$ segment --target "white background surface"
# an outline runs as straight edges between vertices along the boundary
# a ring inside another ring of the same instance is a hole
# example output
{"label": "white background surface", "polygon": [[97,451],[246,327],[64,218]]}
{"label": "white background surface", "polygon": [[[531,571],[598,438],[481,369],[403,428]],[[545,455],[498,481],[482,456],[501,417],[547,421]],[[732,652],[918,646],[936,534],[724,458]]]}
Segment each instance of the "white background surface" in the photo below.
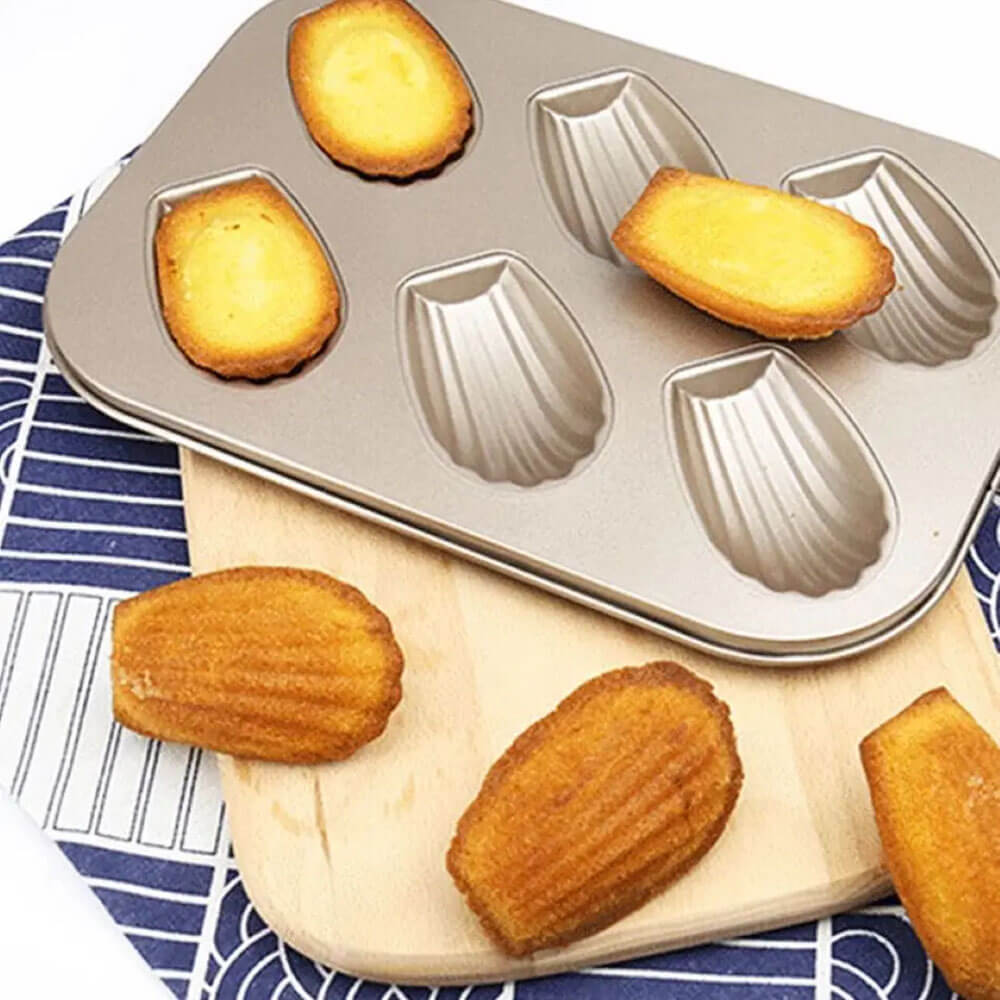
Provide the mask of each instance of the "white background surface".
{"label": "white background surface", "polygon": [[[523,5],[979,147],[1000,156],[996,61],[1000,6],[993,0],[955,0],[933,5],[912,0],[703,0],[525,0]],[[0,238],[35,217],[144,138],[174,103],[225,39],[261,3],[245,0],[0,0]],[[167,997],[60,855],[4,795],[0,794],[0,992],[10,997],[144,1000]],[[476,0],[469,0],[470,17],[475,16]]]}

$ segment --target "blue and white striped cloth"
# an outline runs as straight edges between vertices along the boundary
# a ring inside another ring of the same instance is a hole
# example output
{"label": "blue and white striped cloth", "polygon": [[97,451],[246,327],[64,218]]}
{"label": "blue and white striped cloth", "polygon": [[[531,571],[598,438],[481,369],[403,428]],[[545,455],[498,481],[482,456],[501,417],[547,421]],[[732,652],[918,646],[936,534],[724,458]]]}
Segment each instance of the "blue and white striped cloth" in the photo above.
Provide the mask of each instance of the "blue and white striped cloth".
{"label": "blue and white striped cloth", "polygon": [[[0,783],[48,831],[167,988],[178,998],[232,1000],[599,1000],[624,995],[636,1000],[827,1000],[945,1000],[953,995],[927,959],[896,901],[766,935],[540,980],[464,988],[426,989],[365,982],[319,966],[283,944],[253,910],[232,861],[214,763],[199,751],[151,742],[116,726],[106,682],[110,609],[124,596],[182,577],[189,571],[176,448],[115,423],[79,399],[54,367],[43,342],[41,310],[49,270],[64,234],[118,171],[120,165],[0,246]],[[1000,508],[994,502],[967,561],[994,641],[1000,644]]]}

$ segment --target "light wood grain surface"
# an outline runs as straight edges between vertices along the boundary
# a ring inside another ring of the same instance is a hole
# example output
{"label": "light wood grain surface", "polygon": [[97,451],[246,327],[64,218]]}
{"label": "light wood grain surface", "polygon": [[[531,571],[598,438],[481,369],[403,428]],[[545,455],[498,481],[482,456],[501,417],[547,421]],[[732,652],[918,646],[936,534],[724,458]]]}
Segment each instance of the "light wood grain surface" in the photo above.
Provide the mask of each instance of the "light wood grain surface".
{"label": "light wood grain surface", "polygon": [[[791,671],[726,664],[471,565],[208,459],[184,453],[183,475],[194,572],[245,564],[279,564],[319,568],[361,588],[390,618],[406,658],[403,699],[382,737],[345,762],[315,767],[288,767],[221,758],[223,784],[237,861],[251,899],[271,926],[294,946],[315,959],[359,976],[408,983],[460,983],[539,975],[792,923],[877,898],[889,889],[857,751],[858,739],[927,689],[944,683],[995,735],[1000,731],[1000,672],[976,599],[964,571],[942,601],[922,622],[884,649],[837,665]],[[444,858],[457,819],[477,792],[485,772],[516,735],[587,678],[613,667],[674,658],[710,680],[731,707],[747,780],[727,832],[700,865],[663,894],[619,923],[575,945],[520,961],[505,958],[486,938],[445,871]]]}

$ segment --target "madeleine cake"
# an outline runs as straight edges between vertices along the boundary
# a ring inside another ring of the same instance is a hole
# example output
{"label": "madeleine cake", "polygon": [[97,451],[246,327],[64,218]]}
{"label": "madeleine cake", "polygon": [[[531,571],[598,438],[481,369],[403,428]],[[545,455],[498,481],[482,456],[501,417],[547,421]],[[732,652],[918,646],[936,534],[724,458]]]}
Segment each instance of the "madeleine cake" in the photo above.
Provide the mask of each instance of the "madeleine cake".
{"label": "madeleine cake", "polygon": [[837,209],[788,193],[673,168],[662,168],[613,232],[612,240],[620,252],[679,297],[722,320],[777,339],[820,338],[848,326],[879,309],[895,284],[892,255],[873,231]]}
{"label": "madeleine cake", "polygon": [[473,99],[464,77],[448,47],[420,14],[402,0],[337,0],[298,19],[292,31],[289,48],[289,75],[294,96],[313,140],[336,162],[369,176],[402,179],[432,171],[460,152],[473,126]]}
{"label": "madeleine cake", "polygon": [[114,716],[125,726],[150,737],[195,745],[238,756],[291,763],[304,763],[343,759],[380,734],[401,696],[402,656],[387,618],[356,589],[320,572],[277,567],[247,567],[211,573],[172,583],[121,602],[114,610],[111,662]]}
{"label": "madeleine cake", "polygon": [[172,337],[191,362],[228,378],[263,379],[291,372],[322,349],[339,324],[340,294],[325,252],[295,209],[269,181],[255,176],[195,194],[175,204],[161,219],[155,235],[155,262],[162,313]]}
{"label": "madeleine cake", "polygon": [[524,731],[489,771],[477,796],[460,819],[446,860],[450,873],[492,939],[511,956],[525,956],[537,950],[562,945],[599,930],[637,908],[693,866],[722,834],[743,782],[728,707],[715,696],[710,685],[676,664],[656,661],[642,667],[620,669],[595,677],[568,696],[554,711]]}
{"label": "madeleine cake", "polygon": [[919,938],[953,990],[968,1000],[1000,1000],[1000,747],[943,687],[922,696],[909,707],[874,731],[861,744],[861,754],[890,875]]}

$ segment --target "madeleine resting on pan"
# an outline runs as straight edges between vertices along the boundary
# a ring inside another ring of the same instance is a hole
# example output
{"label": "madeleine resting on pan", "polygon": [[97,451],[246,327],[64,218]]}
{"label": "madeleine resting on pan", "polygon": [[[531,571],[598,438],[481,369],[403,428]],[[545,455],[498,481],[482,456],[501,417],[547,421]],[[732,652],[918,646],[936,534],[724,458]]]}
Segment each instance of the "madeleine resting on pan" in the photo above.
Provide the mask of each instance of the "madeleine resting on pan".
{"label": "madeleine resting on pan", "polygon": [[113,624],[112,673],[114,715],[124,726],[154,738],[191,744],[238,756],[291,763],[306,763],[342,759],[381,734],[401,695],[402,656],[387,618],[357,590],[317,571],[270,567],[246,567],[196,576],[139,595],[116,605]]}
{"label": "madeleine resting on pan", "polygon": [[254,177],[195,194],[176,204],[159,222],[155,237],[155,260],[162,312],[171,335],[189,360],[222,376],[262,379],[290,372],[322,349],[338,325],[340,296],[330,265],[315,237],[283,195],[265,179]]}
{"label": "madeleine resting on pan", "polygon": [[294,96],[313,139],[336,162],[370,176],[401,179],[434,170],[461,150],[473,126],[473,98],[454,57],[436,32],[405,0],[338,0],[300,18],[292,30],[289,49],[289,74]]}
{"label": "madeleine resting on pan", "polygon": [[865,738],[860,748],[883,848],[893,881],[918,936],[954,991],[969,1000],[1000,1000],[1000,748],[943,687],[927,693]]}
{"label": "madeleine resting on pan", "polygon": [[523,956],[542,948],[562,945],[600,930],[643,904],[694,865],[721,835],[743,783],[728,707],[713,695],[711,686],[675,663],[658,662],[599,675],[570,694],[554,711],[527,729],[491,768],[478,795],[460,819],[447,858],[447,868],[492,939],[511,956]]}
{"label": "madeleine resting on pan", "polygon": [[722,320],[779,339],[818,338],[848,326],[879,309],[895,284],[892,255],[874,232],[841,211],[801,197],[735,181],[695,174],[676,168],[661,168],[640,198],[620,222],[612,237],[615,246],[629,259],[678,296]]}

